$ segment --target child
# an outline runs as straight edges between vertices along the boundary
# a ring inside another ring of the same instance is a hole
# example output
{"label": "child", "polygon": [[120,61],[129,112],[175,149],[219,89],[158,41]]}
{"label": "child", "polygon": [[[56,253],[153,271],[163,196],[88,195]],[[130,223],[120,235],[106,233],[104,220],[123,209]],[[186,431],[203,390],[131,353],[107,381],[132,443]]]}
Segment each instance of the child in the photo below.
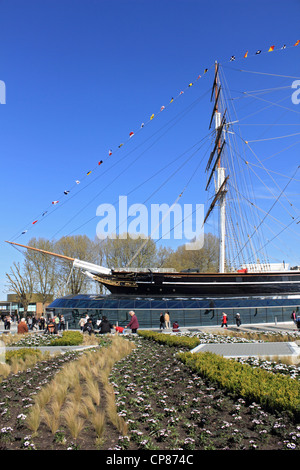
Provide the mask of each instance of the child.
{"label": "child", "polygon": [[120,326],[113,325],[114,330],[115,328],[116,334],[125,334],[125,328]]}
{"label": "child", "polygon": [[179,325],[177,321],[176,320],[173,324],[173,330],[171,331],[175,332],[179,332]]}

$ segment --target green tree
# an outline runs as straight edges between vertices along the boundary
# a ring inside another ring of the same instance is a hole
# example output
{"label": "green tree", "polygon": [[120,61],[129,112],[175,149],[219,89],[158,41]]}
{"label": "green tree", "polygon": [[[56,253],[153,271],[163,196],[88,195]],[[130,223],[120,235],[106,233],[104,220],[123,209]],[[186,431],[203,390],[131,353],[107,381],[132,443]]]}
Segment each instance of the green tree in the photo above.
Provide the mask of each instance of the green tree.
{"label": "green tree", "polygon": [[186,250],[184,245],[179,247],[165,260],[164,264],[174,268],[178,271],[189,269],[197,269],[201,272],[218,272],[219,252],[219,238],[209,232],[204,238],[204,244],[202,248],[198,250]]}

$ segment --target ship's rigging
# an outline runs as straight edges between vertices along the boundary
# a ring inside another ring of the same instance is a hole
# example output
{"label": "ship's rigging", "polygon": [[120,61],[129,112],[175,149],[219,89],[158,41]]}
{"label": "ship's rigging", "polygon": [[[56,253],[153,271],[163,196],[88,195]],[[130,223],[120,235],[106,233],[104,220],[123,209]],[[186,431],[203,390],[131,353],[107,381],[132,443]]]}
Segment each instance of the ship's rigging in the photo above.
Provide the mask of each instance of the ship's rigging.
{"label": "ship's rigging", "polygon": [[[298,238],[298,232],[294,229],[300,220],[300,211],[287,193],[291,184],[297,182],[298,165],[291,171],[292,176],[279,174],[287,179],[284,184],[278,182],[273,168],[267,168],[265,162],[298,144],[300,141],[290,143],[283,149],[272,147],[273,154],[260,157],[252,144],[259,142],[272,142],[298,136],[300,133],[291,132],[269,137],[262,133],[256,138],[243,139],[240,129],[246,117],[255,119],[258,113],[273,107],[285,114],[290,111],[295,114],[300,114],[300,112],[282,104],[286,97],[274,101],[261,96],[277,91],[287,90],[287,87],[264,88],[245,92],[232,99],[222,67],[216,62],[210,97],[213,104],[206,137],[189,147],[186,158],[182,158],[185,152],[162,167],[144,181],[147,181],[170,166],[174,171],[165,179],[164,184],[187,164],[201,151],[201,164],[205,159],[208,149],[204,148],[208,141],[212,145],[205,169],[207,177],[205,186],[208,196],[208,203],[204,222],[210,222],[213,211],[217,208],[219,213],[218,224],[220,244],[219,261],[219,273],[234,272],[244,266],[251,272],[251,265],[263,272],[269,271],[271,262],[266,248],[276,240],[284,232],[288,230]],[[167,131],[207,95],[207,91],[184,110],[183,115],[177,114],[166,126],[147,148],[148,151]],[[237,117],[235,106],[237,100],[248,100],[244,107],[258,100],[264,106],[258,111],[251,110],[241,118]],[[257,201],[258,195],[254,187],[254,179],[258,180],[273,201],[269,206],[263,209]],[[274,214],[273,209],[279,205],[288,221],[280,222]],[[100,269],[93,268],[93,275],[111,275],[111,267],[104,267]],[[74,265],[88,272],[91,267],[78,260],[73,260]],[[267,131],[278,125],[278,116],[274,116],[274,122],[267,125]],[[279,76],[284,79],[293,77],[267,73],[266,75]],[[261,169],[268,176],[269,182],[261,176]],[[280,225],[279,230],[270,225],[274,221]],[[130,282],[136,282],[134,276],[126,275]],[[253,71],[239,70],[238,72],[257,73]],[[261,124],[249,122],[249,126]],[[180,162],[175,170],[174,162]],[[198,161],[194,171],[201,165]],[[300,123],[289,123],[290,127]],[[180,188],[179,196],[185,189]],[[144,155],[142,151],[136,159]],[[123,282],[111,280],[106,282]],[[269,231],[269,235],[265,230],[265,226]],[[187,180],[192,179],[193,173]]]}

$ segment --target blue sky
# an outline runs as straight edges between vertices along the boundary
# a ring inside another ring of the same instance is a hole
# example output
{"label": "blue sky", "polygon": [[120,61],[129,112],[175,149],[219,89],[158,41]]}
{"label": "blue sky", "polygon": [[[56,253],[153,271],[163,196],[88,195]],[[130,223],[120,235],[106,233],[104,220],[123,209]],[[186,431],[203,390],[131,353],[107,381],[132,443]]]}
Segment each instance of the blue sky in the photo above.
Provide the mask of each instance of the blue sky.
{"label": "blue sky", "polygon": [[[174,159],[207,133],[211,110],[207,93],[211,86],[213,75],[212,69],[215,59],[224,64],[224,72],[236,91],[280,86],[282,81],[271,77],[237,73],[234,69],[241,66],[255,71],[300,76],[299,63],[300,46],[271,54],[265,53],[273,43],[279,49],[284,43],[291,47],[299,38],[300,4],[298,0],[284,2],[260,0],[247,1],[237,0],[206,2],[198,0],[42,0],[0,0],[0,79],[6,84],[6,104],[0,107],[1,137],[0,141],[1,169],[0,288],[4,299],[5,274],[14,261],[22,261],[22,255],[3,241],[11,240],[26,228],[30,228],[27,234],[15,240],[25,245],[32,236],[54,238],[76,233],[87,233],[91,238],[95,236],[97,221],[95,214],[98,204],[113,203],[158,168]],[[163,187],[151,201],[172,204],[197,166],[197,161],[193,159],[171,183],[171,188]],[[147,186],[132,193],[129,203],[142,203],[165,178],[164,172]],[[162,114],[158,113],[162,105],[166,105],[201,74],[207,66],[210,71]],[[186,194],[186,202],[206,202],[197,182]],[[290,152],[290,162],[277,160],[280,166],[291,174],[297,162],[297,152]],[[50,202],[57,200],[64,201],[62,192],[71,189],[69,202],[53,208]],[[47,208],[51,214],[33,227],[32,222]],[[299,123],[299,113],[286,117],[286,122]],[[193,105],[192,111],[177,122],[175,117]],[[277,134],[296,132],[297,128],[287,128]],[[131,131],[137,132],[133,139],[127,140]],[[255,51],[260,49],[265,52],[256,58]],[[276,141],[265,153],[277,148]],[[247,63],[241,59],[248,49]],[[97,169],[98,160],[103,160],[103,166]],[[142,121],[148,124],[139,132]],[[238,60],[228,61],[233,54]],[[156,118],[147,123],[154,112]],[[114,154],[107,158],[109,148]],[[124,147],[118,150],[118,145],[124,142]],[[81,179],[81,186],[73,183]],[[85,177],[90,169],[94,173]]]}

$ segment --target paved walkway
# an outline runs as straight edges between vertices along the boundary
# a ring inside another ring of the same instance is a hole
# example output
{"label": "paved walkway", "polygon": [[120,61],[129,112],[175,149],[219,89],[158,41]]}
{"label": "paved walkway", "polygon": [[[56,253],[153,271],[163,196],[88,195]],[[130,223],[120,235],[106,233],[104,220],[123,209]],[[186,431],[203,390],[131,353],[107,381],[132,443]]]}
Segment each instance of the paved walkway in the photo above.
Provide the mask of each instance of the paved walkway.
{"label": "paved walkway", "polygon": [[227,358],[236,357],[262,357],[266,358],[270,357],[294,357],[295,360],[300,357],[300,347],[294,342],[271,342],[269,343],[231,343],[225,344],[221,343],[215,344],[204,344],[198,346],[192,350],[193,353],[200,352],[211,352]]}
{"label": "paved walkway", "polygon": [[[44,346],[42,346],[35,348],[38,349],[43,353],[49,352],[51,354],[49,355],[54,355],[58,353],[64,353],[72,351],[80,351],[91,348],[93,348],[97,345],[89,345],[83,346],[77,345],[79,346],[48,346],[50,347]],[[11,346],[13,347],[5,347],[6,352],[7,351],[19,349],[16,347]]]}

